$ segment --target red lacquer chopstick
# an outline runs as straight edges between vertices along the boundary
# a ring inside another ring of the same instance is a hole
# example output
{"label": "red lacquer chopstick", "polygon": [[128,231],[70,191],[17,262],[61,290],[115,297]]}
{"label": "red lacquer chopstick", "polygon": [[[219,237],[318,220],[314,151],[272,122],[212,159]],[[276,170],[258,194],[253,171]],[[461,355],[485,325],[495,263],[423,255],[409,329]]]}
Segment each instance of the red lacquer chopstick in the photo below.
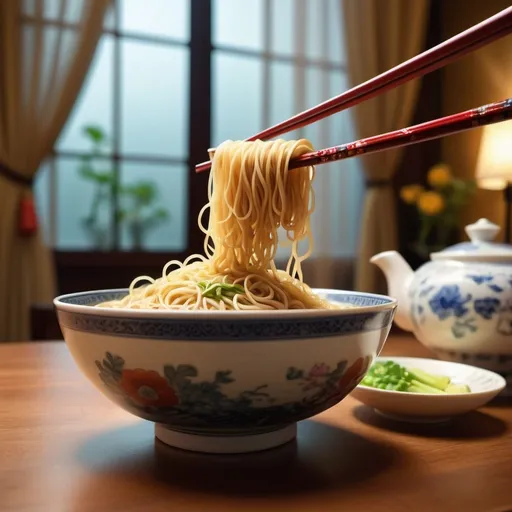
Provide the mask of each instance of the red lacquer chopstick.
{"label": "red lacquer chopstick", "polygon": [[[315,122],[369,99],[413,79],[418,78],[455,60],[464,55],[507,35],[512,32],[512,6],[434,47],[363,83],[310,109],[298,114],[245,140],[266,140]],[[206,170],[211,166],[211,162],[207,161],[196,166],[196,172],[201,172]]]}
{"label": "red lacquer chopstick", "polygon": [[459,113],[387,133],[362,139],[357,141],[328,148],[305,154],[298,158],[291,161],[289,167],[291,169],[312,165],[317,165],[361,155],[368,154],[426,141],[486,125],[506,121],[512,119],[512,98],[506,100],[479,107]]}

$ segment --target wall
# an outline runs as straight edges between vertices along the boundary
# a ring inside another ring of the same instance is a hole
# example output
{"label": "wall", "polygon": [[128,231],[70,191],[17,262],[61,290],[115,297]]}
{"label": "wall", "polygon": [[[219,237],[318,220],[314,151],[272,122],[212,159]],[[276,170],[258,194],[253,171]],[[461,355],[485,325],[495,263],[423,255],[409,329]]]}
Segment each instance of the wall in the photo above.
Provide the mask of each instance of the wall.
{"label": "wall", "polygon": [[[445,68],[443,80],[443,114],[447,115],[512,96],[512,36],[509,36],[466,56]],[[448,38],[510,6],[510,0],[447,0],[442,2],[444,38]],[[473,178],[482,132],[481,128],[443,139],[442,148],[443,157],[459,177]],[[477,194],[463,213],[462,220],[463,226],[476,220],[481,217],[486,217],[503,226],[504,206],[501,191],[478,190]]]}

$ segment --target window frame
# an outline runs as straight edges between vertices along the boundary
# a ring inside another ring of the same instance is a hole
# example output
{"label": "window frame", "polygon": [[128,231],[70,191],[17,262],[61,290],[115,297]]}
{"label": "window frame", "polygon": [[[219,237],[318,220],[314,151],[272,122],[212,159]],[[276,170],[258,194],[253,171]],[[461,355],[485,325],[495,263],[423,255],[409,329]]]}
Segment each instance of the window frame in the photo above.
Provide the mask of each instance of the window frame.
{"label": "window frame", "polygon": [[[195,174],[195,164],[207,157],[205,149],[209,147],[210,136],[211,86],[211,30],[210,26],[211,12],[211,0],[190,0],[190,41],[183,41],[175,38],[120,31],[120,15],[119,0],[112,0],[113,18],[114,28],[104,27],[102,35],[111,36],[113,41],[113,72],[112,77],[113,99],[112,112],[113,118],[111,139],[113,143],[112,151],[104,156],[112,164],[115,175],[119,178],[121,163],[128,162],[154,164],[185,165],[188,171],[186,242],[183,251],[137,251],[120,249],[120,225],[116,213],[119,207],[117,194],[112,197],[111,210],[112,249],[107,251],[59,249],[56,245],[57,205],[57,162],[60,157],[78,159],[88,154],[84,152],[65,150],[54,147],[43,164],[49,166],[50,184],[49,242],[58,263],[70,264],[90,261],[90,255],[95,254],[101,262],[119,261],[122,257],[130,266],[142,255],[156,261],[160,261],[163,254],[167,258],[180,258],[191,252],[201,252],[203,243],[202,233],[197,229],[197,218],[200,210],[207,200],[207,176]],[[147,43],[155,43],[169,47],[187,47],[189,51],[189,95],[187,156],[183,158],[158,156],[145,154],[122,154],[119,146],[121,127],[122,89],[122,74],[121,43],[125,41],[135,41]],[[37,20],[27,15],[22,15],[21,20],[23,24],[40,24],[44,27],[55,27],[73,30],[77,28],[77,24],[53,19]]]}
{"label": "window frame", "polygon": [[[186,255],[203,251],[204,234],[197,228],[197,219],[201,209],[207,201],[207,191],[208,173],[196,174],[195,164],[207,158],[205,149],[210,147],[212,136],[212,59],[215,51],[260,58],[264,61],[263,94],[265,98],[262,116],[265,126],[269,123],[269,104],[268,93],[269,67],[272,62],[285,62],[294,64],[297,73],[303,77],[307,69],[312,67],[322,71],[335,71],[346,72],[345,64],[335,63],[327,58],[313,58],[305,56],[287,55],[272,51],[270,47],[270,11],[271,0],[264,0],[264,47],[262,51],[247,49],[225,44],[214,44],[212,31],[213,21],[213,0],[190,0],[190,38],[188,42],[172,38],[120,31],[120,0],[112,0],[114,17],[114,28],[105,27],[102,33],[113,37],[114,49],[114,62],[113,83],[114,97],[113,114],[114,118],[112,138],[114,142],[113,152],[108,156],[113,163],[115,172],[119,173],[119,164],[123,162],[134,162],[176,164],[187,165],[188,177],[186,233],[187,242],[183,251],[133,251],[119,249],[120,227],[116,217],[117,197],[113,198],[112,218],[113,236],[113,249],[108,251],[88,250],[68,250],[56,248],[55,228],[56,224],[56,162],[59,156],[80,158],[84,153],[54,149],[49,159],[51,188],[54,196],[50,202],[50,244],[53,248],[57,263],[69,266],[80,265],[100,266],[105,265],[137,266],[142,257],[146,263],[157,265],[170,259],[183,259]],[[188,159],[131,154],[127,155],[120,154],[119,147],[121,97],[122,91],[121,40],[149,42],[189,48]],[[305,26],[305,2],[297,0],[296,22]],[[45,26],[62,26],[72,28],[77,26],[72,23],[60,23],[53,20],[44,20]],[[26,17],[22,21],[28,23],[36,21]]]}

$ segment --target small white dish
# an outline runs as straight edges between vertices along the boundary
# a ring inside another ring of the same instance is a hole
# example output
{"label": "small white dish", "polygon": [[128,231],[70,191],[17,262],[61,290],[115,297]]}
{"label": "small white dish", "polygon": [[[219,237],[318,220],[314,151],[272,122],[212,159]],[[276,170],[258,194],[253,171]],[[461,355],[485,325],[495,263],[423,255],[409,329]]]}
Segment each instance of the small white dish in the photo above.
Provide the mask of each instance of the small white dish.
{"label": "small white dish", "polygon": [[429,423],[446,421],[454,416],[464,414],[482,407],[501,392],[507,386],[504,378],[491,371],[459,363],[432,359],[399,357],[378,357],[375,362],[383,362],[391,360],[407,368],[417,368],[432,374],[445,375],[450,377],[455,384],[467,384],[471,389],[471,393],[467,393],[440,395],[412,393],[384,390],[369,387],[359,384],[350,395],[366,405],[373,408],[376,412],[391,419],[419,423]]}

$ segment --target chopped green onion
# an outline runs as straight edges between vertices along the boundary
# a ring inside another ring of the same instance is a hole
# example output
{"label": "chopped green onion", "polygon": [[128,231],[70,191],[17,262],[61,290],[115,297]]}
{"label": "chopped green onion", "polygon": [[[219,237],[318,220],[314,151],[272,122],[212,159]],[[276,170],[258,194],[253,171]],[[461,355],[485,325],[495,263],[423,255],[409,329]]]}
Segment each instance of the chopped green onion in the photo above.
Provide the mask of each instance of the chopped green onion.
{"label": "chopped green onion", "polygon": [[237,284],[219,283],[199,282],[198,285],[202,291],[202,296],[206,298],[210,298],[219,301],[226,298],[231,299],[237,294],[243,294],[245,291],[243,287]]}

